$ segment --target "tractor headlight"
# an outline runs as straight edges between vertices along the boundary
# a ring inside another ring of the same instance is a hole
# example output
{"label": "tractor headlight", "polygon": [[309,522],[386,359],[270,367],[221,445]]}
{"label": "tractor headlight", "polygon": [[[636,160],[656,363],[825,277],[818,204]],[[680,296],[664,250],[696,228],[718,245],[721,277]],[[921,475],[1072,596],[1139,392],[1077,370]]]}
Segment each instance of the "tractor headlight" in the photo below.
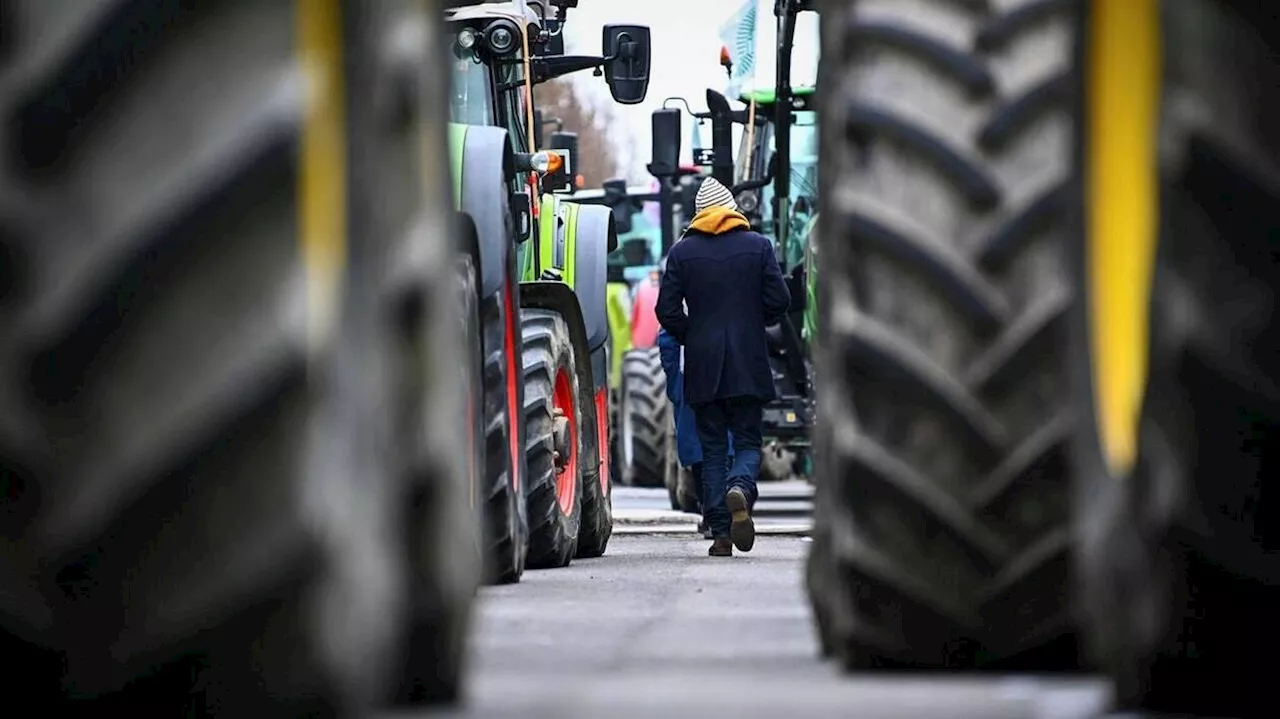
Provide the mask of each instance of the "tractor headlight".
{"label": "tractor headlight", "polygon": [[758,209],[759,203],[758,195],[755,192],[747,190],[740,193],[735,199],[740,209],[744,213],[753,213]]}
{"label": "tractor headlight", "polygon": [[458,33],[457,40],[458,45],[461,49],[470,51],[475,46],[477,39],[476,32],[470,28],[464,28]]}

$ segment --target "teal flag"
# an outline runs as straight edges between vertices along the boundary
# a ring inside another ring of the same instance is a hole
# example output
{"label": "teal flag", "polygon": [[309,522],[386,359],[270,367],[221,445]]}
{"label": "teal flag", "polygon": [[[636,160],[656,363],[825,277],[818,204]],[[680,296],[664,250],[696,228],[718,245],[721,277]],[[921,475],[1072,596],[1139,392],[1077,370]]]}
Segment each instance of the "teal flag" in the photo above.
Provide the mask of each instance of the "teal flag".
{"label": "teal flag", "polygon": [[721,27],[720,38],[724,46],[728,49],[732,66],[727,95],[731,100],[736,98],[741,94],[744,81],[754,76],[756,47],[757,0],[746,0],[740,9]]}

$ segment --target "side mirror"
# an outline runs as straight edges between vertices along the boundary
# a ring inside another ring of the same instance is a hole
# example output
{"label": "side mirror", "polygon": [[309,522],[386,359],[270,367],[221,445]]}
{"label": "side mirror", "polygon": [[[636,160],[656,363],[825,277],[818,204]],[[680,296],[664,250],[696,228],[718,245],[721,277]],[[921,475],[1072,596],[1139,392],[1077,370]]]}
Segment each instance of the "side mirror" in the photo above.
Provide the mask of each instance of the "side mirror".
{"label": "side mirror", "polygon": [[604,196],[604,204],[610,208],[618,234],[626,234],[632,231],[633,226],[632,219],[633,206],[628,197],[626,180],[618,178],[612,178],[601,183]]}
{"label": "side mirror", "polygon": [[532,216],[531,201],[528,193],[523,190],[511,193],[510,208],[515,229],[515,244],[522,244],[532,235]]}
{"label": "side mirror", "polygon": [[603,54],[606,59],[604,68],[605,78],[614,100],[620,104],[639,104],[646,98],[649,81],[651,50],[650,28],[640,25],[605,25],[603,29]]}
{"label": "side mirror", "polygon": [[[568,150],[558,149],[551,149],[544,152],[552,158],[551,167],[541,176],[540,183],[544,191],[556,193],[565,193],[572,192],[574,187],[574,176],[571,165],[572,159]],[[554,157],[559,157],[559,163],[554,162]]]}
{"label": "side mirror", "polygon": [[562,155],[563,159],[560,168],[544,176],[544,184],[550,191],[572,193],[575,189],[575,178],[573,164],[578,152],[578,133],[559,131],[551,134],[549,150]]}
{"label": "side mirror", "polygon": [[651,160],[648,171],[656,177],[672,177],[678,173],[681,144],[681,111],[677,108],[663,108],[653,112],[651,116],[652,145]]}

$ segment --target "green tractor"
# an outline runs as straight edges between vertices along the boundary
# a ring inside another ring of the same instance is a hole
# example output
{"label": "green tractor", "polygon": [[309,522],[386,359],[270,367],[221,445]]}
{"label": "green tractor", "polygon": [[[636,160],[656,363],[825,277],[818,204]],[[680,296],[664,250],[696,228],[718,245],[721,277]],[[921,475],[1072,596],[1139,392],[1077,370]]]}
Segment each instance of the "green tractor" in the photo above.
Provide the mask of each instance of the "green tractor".
{"label": "green tractor", "polygon": [[[694,149],[694,160],[731,189],[753,228],[773,239],[792,298],[792,310],[784,321],[769,329],[771,361],[778,398],[766,406],[764,413],[765,441],[760,479],[781,480],[795,476],[812,477],[811,434],[816,412],[810,344],[814,341],[817,258],[809,241],[817,221],[817,123],[813,87],[792,88],[789,82],[797,16],[815,10],[813,2],[780,1],[776,82],[773,88],[741,95],[747,108],[734,110],[725,95],[709,89],[706,94],[708,111],[691,113],[699,123],[711,123],[712,147]],[[672,108],[655,111],[655,154],[678,153],[680,109]],[[733,153],[732,140],[734,124],[743,125],[739,152]],[[671,118],[669,130],[657,120],[660,113]],[[721,64],[729,64],[727,52],[721,53]]]}
{"label": "green tractor", "polygon": [[[817,220],[817,116],[813,107],[814,87],[804,87],[790,92],[790,111],[778,113],[780,91],[768,90],[742,95],[741,101],[754,106],[754,130],[744,133],[734,170],[739,204],[751,222],[775,242],[782,269],[793,298],[792,312],[786,321],[770,330],[772,359],[779,398],[765,409],[765,440],[762,478],[781,479],[794,475],[811,477],[810,433],[814,419],[815,399],[812,390],[811,345],[815,326],[816,259],[810,239]],[[796,188],[793,201],[789,188]]]}
{"label": "green tractor", "polygon": [[812,478],[811,432],[815,417],[811,344],[815,327],[816,258],[810,240],[817,218],[818,128],[814,86],[791,87],[797,21],[802,13],[817,11],[813,0],[779,0],[776,4],[777,32],[775,86],[743,93],[739,98],[747,110],[732,113],[732,119],[746,125],[733,171],[739,203],[750,220],[775,242],[780,264],[792,296],[792,310],[788,318],[770,330],[772,359],[779,398],[765,410],[765,442],[762,476],[774,480],[796,475]]}
{"label": "green tractor", "polygon": [[642,101],[647,91],[650,50],[648,27],[610,24],[604,28],[602,56],[565,56],[561,31],[575,0],[514,0],[507,2],[454,3],[446,13],[452,51],[451,162],[457,207],[468,254],[475,262],[483,342],[475,361],[483,364],[484,394],[482,423],[486,439],[485,471],[476,500],[484,506],[488,579],[498,582],[518,581],[524,568],[566,566],[573,558],[603,555],[612,531],[608,433],[610,336],[606,296],[607,254],[617,245],[617,229],[609,209],[566,202],[564,193],[572,190],[572,149],[537,151],[540,128],[532,105],[533,85],[577,71],[601,68],[615,101],[629,105]]}

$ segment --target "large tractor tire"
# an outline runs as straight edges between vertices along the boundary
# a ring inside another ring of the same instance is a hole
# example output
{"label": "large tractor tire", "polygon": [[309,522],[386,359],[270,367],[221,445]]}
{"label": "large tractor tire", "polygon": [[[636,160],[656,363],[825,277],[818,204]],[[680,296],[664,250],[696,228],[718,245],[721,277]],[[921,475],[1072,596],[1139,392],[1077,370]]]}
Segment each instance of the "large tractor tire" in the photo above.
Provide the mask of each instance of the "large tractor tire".
{"label": "large tractor tire", "polygon": [[[593,372],[594,388],[581,388],[579,396],[583,429],[583,456],[586,460],[584,468],[582,521],[576,558],[592,558],[604,556],[613,533],[612,482],[610,470],[608,417],[610,413],[607,380]],[[593,364],[593,370],[602,371],[608,368],[607,348],[601,348],[602,361]]]}
{"label": "large tractor tire", "polygon": [[1071,59],[1070,4],[1015,0],[996,3],[831,0],[823,5],[822,136],[822,205],[831,218],[820,226],[823,280],[819,300],[822,339],[818,353],[822,420],[816,427],[817,468],[816,527],[807,580],[823,649],[849,668],[1058,667],[1076,662],[1068,621],[1068,486],[1063,455],[1072,420],[1062,365],[1062,322],[1071,301],[1060,225],[1052,222],[1070,166],[1071,120],[1057,91]]}
{"label": "large tractor tire", "polygon": [[681,467],[678,460],[676,444],[674,441],[668,441],[666,449],[663,467],[663,485],[667,491],[670,504],[674,510],[679,510],[678,492]]}
{"label": "large tractor tire", "polygon": [[[1094,2],[1084,32],[1089,83],[1083,95],[1094,124],[1085,126],[1082,159],[1110,158],[1130,207],[1111,206],[1105,193],[1122,189],[1110,176],[1084,175],[1099,186],[1089,210],[1089,231],[1076,264],[1080,289],[1092,302],[1073,322],[1077,389],[1086,413],[1075,456],[1080,614],[1089,657],[1115,680],[1118,708],[1205,716],[1273,716],[1271,656],[1280,640],[1280,553],[1280,503],[1275,495],[1280,418],[1280,366],[1276,359],[1280,328],[1272,317],[1280,297],[1280,267],[1273,247],[1280,203],[1276,44],[1280,30],[1273,13],[1256,4],[1181,0],[1162,4],[1140,2],[1127,9]],[[1141,221],[1116,230],[1116,212]],[[1123,68],[1129,82],[1111,75]]]}
{"label": "large tractor tire", "polygon": [[485,472],[482,484],[484,508],[483,512],[486,570],[486,582],[493,584],[518,583],[524,571],[528,549],[528,517],[522,480],[527,476],[526,455],[521,446],[521,433],[517,421],[524,412],[515,410],[524,404],[524,374],[520,362],[519,313],[514,295],[516,288],[513,261],[502,287],[482,304],[482,329],[484,360],[483,380],[484,384]]}
{"label": "large tractor tire", "polygon": [[[444,102],[383,103],[385,46],[412,20],[414,37],[433,38],[434,16],[390,2],[303,0],[290,3],[4,3],[0,88],[6,155],[0,174],[0,410],[0,646],[0,692],[20,713],[44,716],[138,712],[158,716],[368,716],[394,697],[397,679],[424,688],[403,693],[427,701],[455,695],[469,601],[470,520],[454,422],[461,405],[432,364],[412,362],[410,337],[452,335],[444,187],[425,185],[418,149],[427,135],[444,151],[442,119],[426,117]],[[406,301],[387,271],[411,239],[419,244],[418,303]],[[441,648],[426,663],[404,660],[410,638]],[[430,232],[411,231],[419,217]],[[451,548],[445,561],[431,547]]]}
{"label": "large tractor tire", "polygon": [[701,499],[701,488],[692,468],[678,467],[679,474],[676,487],[672,497],[672,508],[678,511],[696,514],[700,513]]}
{"label": "large tractor tire", "polygon": [[583,412],[591,410],[581,405],[577,369],[568,327],[562,315],[550,310],[524,308],[521,312],[522,323],[526,441],[529,486],[527,492],[529,527],[528,566],[532,568],[566,567],[577,553],[583,506]]}
{"label": "large tractor tire", "polygon": [[620,435],[621,460],[624,484],[642,487],[663,487],[668,458],[668,445],[673,439],[674,430],[670,403],[666,395],[666,380],[661,363],[659,348],[628,350],[623,360],[620,418]]}

